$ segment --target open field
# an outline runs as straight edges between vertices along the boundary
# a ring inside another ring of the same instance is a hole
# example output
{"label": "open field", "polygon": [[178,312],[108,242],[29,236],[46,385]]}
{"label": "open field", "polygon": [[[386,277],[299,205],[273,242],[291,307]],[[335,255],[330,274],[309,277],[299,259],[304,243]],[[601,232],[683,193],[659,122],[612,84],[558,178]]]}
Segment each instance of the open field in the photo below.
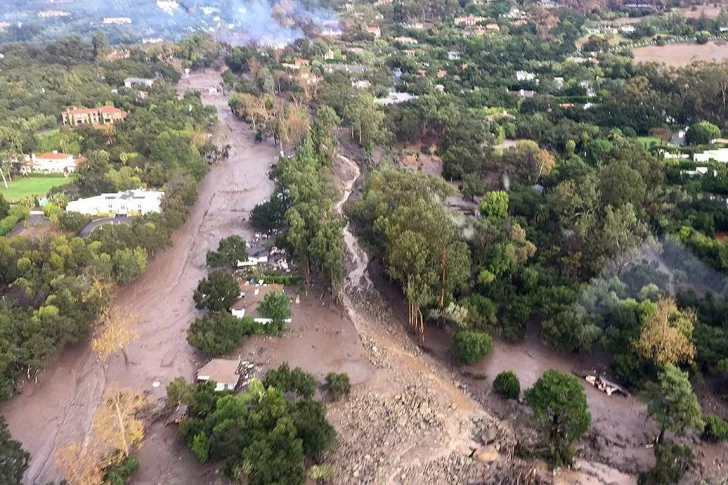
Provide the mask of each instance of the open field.
{"label": "open field", "polygon": [[634,58],[636,63],[655,62],[664,64],[668,66],[677,67],[687,65],[695,61],[705,60],[706,61],[715,60],[719,61],[728,60],[728,42],[722,41],[712,41],[702,45],[691,43],[682,43],[670,44],[663,46],[651,46],[641,47],[633,50]]}
{"label": "open field", "polygon": [[717,6],[700,6],[694,10],[690,8],[681,8],[673,9],[673,11],[677,11],[687,18],[699,19],[700,18],[713,19],[717,18],[721,10],[721,5]]}
{"label": "open field", "polygon": [[8,183],[10,189],[5,189],[4,185],[0,184],[0,192],[8,202],[16,202],[28,195],[44,195],[52,188],[72,183],[73,179],[69,177],[58,176],[60,177],[19,177]]}

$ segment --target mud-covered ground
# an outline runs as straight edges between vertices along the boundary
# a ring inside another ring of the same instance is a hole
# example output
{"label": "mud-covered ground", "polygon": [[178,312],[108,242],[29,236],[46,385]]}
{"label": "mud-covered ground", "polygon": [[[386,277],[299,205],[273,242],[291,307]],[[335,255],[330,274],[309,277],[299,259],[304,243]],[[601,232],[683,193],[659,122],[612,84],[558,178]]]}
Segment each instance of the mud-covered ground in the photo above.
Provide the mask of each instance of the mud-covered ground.
{"label": "mud-covered ground", "polygon": [[[38,383],[26,383],[21,394],[4,403],[0,409],[7,418],[13,434],[33,456],[25,481],[31,485],[61,478],[54,464],[55,453],[69,442],[83,440],[88,432],[91,416],[107,385],[115,383],[151,392],[152,398],[162,398],[166,384],[176,376],[192,377],[201,360],[186,342],[186,330],[197,314],[192,301],[192,293],[198,281],[206,274],[205,257],[207,250],[215,248],[219,238],[234,234],[250,237],[252,233],[242,221],[256,204],[263,201],[272,193],[273,185],[266,173],[275,159],[277,150],[270,144],[255,144],[252,133],[245,124],[234,119],[222,94],[208,92],[208,88],[218,87],[220,74],[210,71],[191,75],[180,82],[180,90],[193,89],[202,91],[203,101],[218,108],[220,123],[214,134],[214,141],[220,145],[231,144],[230,158],[215,165],[199,186],[199,197],[187,223],[175,234],[173,248],[158,254],[141,279],[117,291],[118,304],[141,315],[138,321],[139,338],[127,347],[133,364],[125,367],[122,356],[113,356],[105,366],[99,363],[87,344],[68,349],[39,376]],[[180,461],[173,431],[168,427],[158,437],[154,428],[139,454],[142,463],[136,483],[197,483],[201,468],[187,460]],[[166,477],[174,469],[179,479]]]}
{"label": "mud-covered ground", "polygon": [[[542,465],[523,462],[514,456],[513,420],[522,418],[523,405],[505,402],[490,392],[492,378],[502,369],[514,370],[527,388],[548,368],[586,370],[597,361],[557,354],[540,343],[536,334],[517,346],[499,342],[489,357],[468,370],[452,365],[447,354],[448,334],[428,327],[426,352],[405,332],[402,295],[387,282],[359,245],[349,225],[343,233],[348,252],[347,277],[339,305],[315,289],[301,290],[300,301],[293,305],[293,323],[283,337],[254,337],[234,353],[255,364],[258,373],[286,361],[313,374],[321,382],[328,371],[348,372],[353,385],[351,397],[329,405],[329,419],[337,429],[339,445],[326,459],[338,470],[333,483],[411,484],[498,483],[535,473],[554,483],[635,483],[633,472],[651,466],[652,451],[645,446],[657,430],[645,419],[644,405],[634,398],[608,397],[587,386],[587,395],[595,423],[577,471],[547,472]],[[114,382],[149,392],[153,399],[162,399],[167,382],[180,375],[192,380],[196,369],[206,361],[185,342],[186,330],[197,314],[191,297],[198,280],[206,274],[205,253],[223,237],[236,233],[250,238],[251,232],[243,220],[254,206],[267,198],[274,188],[266,174],[277,153],[270,144],[255,144],[248,128],[232,116],[224,96],[207,91],[219,83],[219,75],[210,71],[191,75],[180,82],[180,89],[200,89],[204,102],[217,106],[221,122],[213,137],[219,145],[231,144],[231,157],[215,166],[200,185],[199,199],[187,224],[175,234],[174,247],[158,255],[140,280],[118,291],[119,304],[139,313],[139,339],[128,347],[133,364],[125,366],[121,357],[116,355],[104,367],[84,344],[68,350],[40,376],[38,384],[27,383],[22,393],[0,407],[7,417],[13,433],[33,455],[25,483],[36,484],[60,478],[54,464],[54,453],[68,442],[85,439],[94,407],[98,406],[105,387]],[[132,481],[136,484],[207,484],[227,483],[215,464],[199,465],[176,438],[176,427],[162,420],[147,424],[147,438],[138,454],[142,465]],[[334,166],[336,180],[343,193],[337,208],[341,209],[359,177],[359,168],[350,160],[339,156]],[[726,451],[708,449],[703,461],[713,460]],[[489,375],[487,380],[470,379],[461,370]]]}

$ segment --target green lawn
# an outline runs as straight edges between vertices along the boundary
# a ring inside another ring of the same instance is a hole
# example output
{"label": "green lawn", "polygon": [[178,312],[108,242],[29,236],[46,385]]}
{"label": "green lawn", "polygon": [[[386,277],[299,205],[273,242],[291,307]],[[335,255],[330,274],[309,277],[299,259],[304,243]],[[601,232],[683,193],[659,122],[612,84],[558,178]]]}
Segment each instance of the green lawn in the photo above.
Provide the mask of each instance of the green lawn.
{"label": "green lawn", "polygon": [[0,178],[0,192],[8,202],[14,202],[18,201],[27,195],[34,195],[41,196],[46,194],[51,188],[64,185],[71,183],[73,179],[69,177],[58,176],[60,177],[20,177],[14,178],[12,182],[8,181],[9,189],[6,189]]}
{"label": "green lawn", "polygon": [[660,138],[648,136],[640,136],[636,139],[641,143],[647,148],[651,147],[653,143],[655,143],[659,145],[662,144],[662,140]]}

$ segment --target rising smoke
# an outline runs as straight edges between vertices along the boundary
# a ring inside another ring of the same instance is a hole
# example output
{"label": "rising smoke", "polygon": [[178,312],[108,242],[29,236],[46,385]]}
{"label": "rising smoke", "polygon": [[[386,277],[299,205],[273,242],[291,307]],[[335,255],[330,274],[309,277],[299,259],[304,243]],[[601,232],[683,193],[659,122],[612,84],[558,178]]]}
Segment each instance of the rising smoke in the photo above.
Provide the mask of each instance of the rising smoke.
{"label": "rising smoke", "polygon": [[[305,36],[300,25],[311,24],[319,28],[338,28],[338,19],[332,10],[310,5],[301,0],[77,0],[70,2],[50,3],[46,0],[0,0],[0,19],[18,25],[31,25],[45,27],[64,35],[63,27],[68,26],[65,35],[80,32],[88,32],[100,28],[110,31],[115,38],[135,40],[150,39],[176,40],[193,32],[205,32],[232,43],[286,44]],[[108,22],[108,19],[118,19],[129,18],[132,23]],[[47,16],[48,11],[58,15]]]}

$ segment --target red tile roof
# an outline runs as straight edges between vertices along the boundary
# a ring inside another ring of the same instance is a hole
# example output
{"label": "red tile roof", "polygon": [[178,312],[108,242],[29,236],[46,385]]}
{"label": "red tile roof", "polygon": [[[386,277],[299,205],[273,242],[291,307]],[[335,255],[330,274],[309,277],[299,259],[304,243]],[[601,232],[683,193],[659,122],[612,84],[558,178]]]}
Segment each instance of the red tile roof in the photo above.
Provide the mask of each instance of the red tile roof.
{"label": "red tile roof", "polygon": [[36,156],[37,159],[57,159],[55,160],[64,159],[70,157],[72,157],[72,155],[63,153],[44,153],[46,154],[41,154]]}
{"label": "red tile roof", "polygon": [[119,109],[112,106],[104,106],[100,108],[101,113],[102,112],[109,113],[118,113],[123,111]]}

